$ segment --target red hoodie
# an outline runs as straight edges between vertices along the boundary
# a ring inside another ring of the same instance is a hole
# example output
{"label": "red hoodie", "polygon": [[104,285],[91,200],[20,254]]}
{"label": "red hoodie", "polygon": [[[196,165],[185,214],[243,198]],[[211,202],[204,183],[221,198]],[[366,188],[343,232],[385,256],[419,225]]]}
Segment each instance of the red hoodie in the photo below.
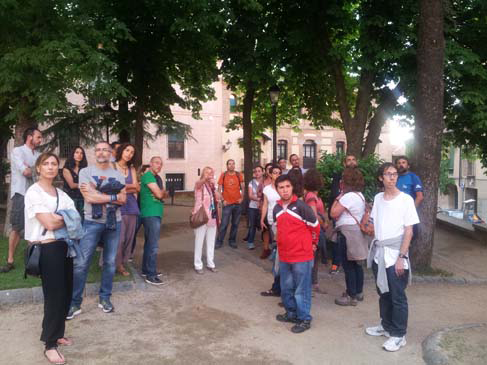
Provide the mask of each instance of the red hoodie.
{"label": "red hoodie", "polygon": [[283,208],[283,203],[280,199],[274,208],[274,221],[277,222],[277,239],[279,258],[282,262],[292,263],[308,261],[314,259],[313,244],[318,242],[320,231],[319,223],[312,209],[294,195],[286,209]]}

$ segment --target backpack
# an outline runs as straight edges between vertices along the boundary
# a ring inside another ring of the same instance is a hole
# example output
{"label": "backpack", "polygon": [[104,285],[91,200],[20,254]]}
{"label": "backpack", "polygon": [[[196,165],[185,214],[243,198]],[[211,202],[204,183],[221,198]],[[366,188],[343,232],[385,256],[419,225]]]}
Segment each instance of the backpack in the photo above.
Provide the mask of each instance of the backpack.
{"label": "backpack", "polygon": [[[227,172],[226,170],[223,174],[222,185],[222,194],[224,191],[224,183]],[[236,174],[238,179],[239,185],[240,186],[242,182],[241,183],[240,177],[241,179],[240,173],[237,171],[235,171]]]}

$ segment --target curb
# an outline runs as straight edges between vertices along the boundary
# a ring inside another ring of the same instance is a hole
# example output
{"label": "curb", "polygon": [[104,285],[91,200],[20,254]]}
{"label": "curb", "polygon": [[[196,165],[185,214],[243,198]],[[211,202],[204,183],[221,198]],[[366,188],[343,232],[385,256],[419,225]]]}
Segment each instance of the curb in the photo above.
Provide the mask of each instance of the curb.
{"label": "curb", "polygon": [[476,323],[472,324],[467,324],[459,326],[451,327],[447,327],[433,333],[426,338],[422,343],[423,359],[427,365],[447,365],[449,362],[448,356],[444,353],[440,345],[443,335],[447,333],[459,330],[474,328],[483,327],[487,326],[487,323]]}
{"label": "curb", "polygon": [[[0,305],[30,304],[33,303],[35,304],[43,302],[43,294],[42,287],[33,287],[31,288],[25,288],[4,290],[0,291]],[[114,282],[113,285],[112,292],[125,292],[133,290],[143,290],[147,288],[147,284],[145,282],[133,266],[132,264],[128,265],[134,280],[128,281]],[[89,283],[85,285],[84,297],[97,295],[99,293],[100,283]]]}

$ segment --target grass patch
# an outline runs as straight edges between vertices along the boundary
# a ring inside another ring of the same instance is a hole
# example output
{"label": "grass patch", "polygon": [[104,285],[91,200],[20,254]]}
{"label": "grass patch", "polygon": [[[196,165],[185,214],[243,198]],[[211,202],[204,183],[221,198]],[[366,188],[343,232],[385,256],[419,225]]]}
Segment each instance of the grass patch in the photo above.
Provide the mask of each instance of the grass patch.
{"label": "grass patch", "polygon": [[453,273],[442,269],[430,267],[429,268],[425,268],[414,270],[413,269],[413,274],[416,275],[425,276],[446,277],[452,277]]}
{"label": "grass patch", "polygon": [[[0,273],[0,290],[4,290],[20,288],[28,288],[41,286],[41,279],[29,276],[24,280],[24,252],[26,245],[26,241],[21,240],[17,248],[15,256],[15,269],[14,269],[7,273]],[[101,268],[98,264],[100,252],[96,251],[93,257],[88,275],[87,282],[90,283],[101,282]],[[0,265],[4,265],[6,262],[8,254],[8,239],[2,236],[0,239]],[[132,275],[126,277],[116,274],[113,281],[122,281],[133,280]]]}

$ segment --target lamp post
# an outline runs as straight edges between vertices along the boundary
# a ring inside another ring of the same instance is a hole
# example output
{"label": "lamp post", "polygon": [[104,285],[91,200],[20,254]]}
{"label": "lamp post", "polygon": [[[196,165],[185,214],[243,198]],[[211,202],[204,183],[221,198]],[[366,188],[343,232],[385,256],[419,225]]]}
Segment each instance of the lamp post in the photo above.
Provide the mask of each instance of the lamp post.
{"label": "lamp post", "polygon": [[269,87],[269,92],[270,100],[272,105],[273,121],[273,161],[276,165],[277,163],[277,105],[279,97],[280,90],[278,86],[276,85],[275,85],[270,88]]}

